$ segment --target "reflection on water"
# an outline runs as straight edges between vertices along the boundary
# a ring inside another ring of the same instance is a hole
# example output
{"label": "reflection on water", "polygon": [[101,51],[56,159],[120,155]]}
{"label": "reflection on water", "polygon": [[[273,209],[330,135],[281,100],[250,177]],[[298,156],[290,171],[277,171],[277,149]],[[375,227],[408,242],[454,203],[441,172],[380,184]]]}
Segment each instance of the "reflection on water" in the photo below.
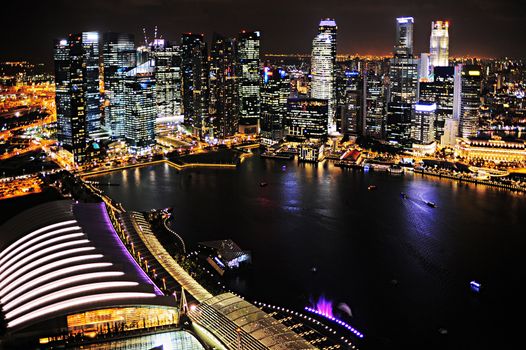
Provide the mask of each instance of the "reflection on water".
{"label": "reflection on water", "polygon": [[[518,261],[525,249],[526,205],[523,195],[473,184],[460,184],[450,180],[410,174],[392,176],[386,173],[365,172],[336,168],[328,161],[321,164],[298,164],[292,161],[265,160],[252,156],[236,170],[203,169],[179,172],[165,165],[123,171],[102,176],[100,180],[122,184],[102,188],[128,209],[139,210],[173,206],[176,220],[172,224],[190,245],[201,241],[230,238],[253,254],[253,271],[230,282],[231,289],[254,299],[301,309],[311,300],[323,294],[336,303],[345,302],[353,309],[352,323],[366,334],[374,349],[408,347],[451,348],[452,344],[483,348],[498,337],[492,329],[495,319],[500,319],[498,327],[510,329],[516,326],[506,314],[523,300],[518,289],[511,287],[521,284],[524,274]],[[476,279],[484,284],[485,292],[475,296],[469,291],[469,281]],[[438,332],[438,328],[448,328],[447,338]],[[426,201],[437,203],[436,209],[426,206]],[[376,190],[368,191],[369,184],[377,186]],[[260,187],[262,180],[269,186]],[[409,196],[402,199],[401,191]]]}

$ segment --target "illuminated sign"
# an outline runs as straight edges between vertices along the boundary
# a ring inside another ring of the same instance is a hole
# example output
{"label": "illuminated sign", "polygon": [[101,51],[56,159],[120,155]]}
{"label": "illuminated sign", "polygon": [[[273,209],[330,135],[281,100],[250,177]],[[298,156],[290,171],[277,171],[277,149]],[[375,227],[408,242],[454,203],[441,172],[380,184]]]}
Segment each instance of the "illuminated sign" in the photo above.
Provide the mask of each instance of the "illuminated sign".
{"label": "illuminated sign", "polygon": [[437,107],[436,103],[434,103],[430,105],[428,104],[416,104],[415,106],[415,110],[419,112],[433,112],[435,111]]}
{"label": "illuminated sign", "polygon": [[401,18],[397,18],[398,23],[402,24],[407,23],[412,23],[414,22],[414,18],[412,17],[399,17]]}
{"label": "illuminated sign", "polygon": [[468,73],[469,76],[480,76],[481,72],[479,71],[470,70]]}
{"label": "illuminated sign", "polygon": [[67,44],[67,40],[63,39],[61,40],[60,41],[60,45],[62,46],[66,46]]}

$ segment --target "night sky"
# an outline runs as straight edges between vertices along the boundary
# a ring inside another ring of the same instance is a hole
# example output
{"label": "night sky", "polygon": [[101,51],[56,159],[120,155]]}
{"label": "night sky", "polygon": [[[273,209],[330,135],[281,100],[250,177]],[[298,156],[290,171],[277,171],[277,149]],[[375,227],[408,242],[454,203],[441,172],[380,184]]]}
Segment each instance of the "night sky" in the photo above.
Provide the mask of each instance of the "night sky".
{"label": "night sky", "polygon": [[181,32],[203,32],[209,41],[214,31],[227,35],[236,35],[241,29],[262,31],[262,51],[280,53],[309,53],[312,40],[317,30],[317,25],[321,17],[334,17],[338,25],[338,53],[387,54],[391,51],[395,34],[395,16],[413,16],[415,20],[415,53],[428,52],[430,29],[432,19],[446,19],[450,21],[450,54],[454,56],[467,55],[489,57],[526,57],[526,12],[522,7],[524,0],[446,0],[436,1],[420,0],[257,0],[38,0],[7,0],[2,2],[0,21],[0,59],[25,59],[47,63],[51,62],[53,38],[65,37],[68,33],[92,30],[103,31],[118,31],[135,33],[137,42],[142,41],[142,28],[146,27],[151,34],[156,24],[164,38],[179,40]]}

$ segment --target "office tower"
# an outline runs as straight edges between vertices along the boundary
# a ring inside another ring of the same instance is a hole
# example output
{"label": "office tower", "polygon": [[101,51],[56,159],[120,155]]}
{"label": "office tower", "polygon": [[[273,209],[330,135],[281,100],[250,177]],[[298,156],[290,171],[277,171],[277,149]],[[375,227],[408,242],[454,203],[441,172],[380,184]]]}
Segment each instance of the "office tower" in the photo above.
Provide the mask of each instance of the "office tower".
{"label": "office tower", "polygon": [[[71,106],[70,75],[70,66],[69,45],[67,40],[54,40],[54,50],[53,54],[55,74],[55,99],[57,118],[57,139],[62,144],[71,145],[72,141],[72,131]],[[81,121],[83,125],[86,121]]]}
{"label": "office tower", "polygon": [[125,73],[130,69],[136,65],[136,54],[133,34],[121,33],[103,33],[103,55],[104,77],[105,109],[105,121],[110,133],[112,139],[124,139],[125,108],[124,85]]}
{"label": "office tower", "polygon": [[449,64],[449,36],[448,32],[449,24],[447,21],[433,21],[431,27],[430,45],[431,65],[435,67],[448,66]]}
{"label": "office tower", "polygon": [[413,104],[397,102],[395,103],[388,103],[387,108],[386,124],[385,129],[387,140],[393,144],[397,144],[407,149],[411,148],[411,128]]}
{"label": "office tower", "polygon": [[417,98],[418,74],[418,59],[402,57],[395,57],[390,60],[390,68],[389,72],[390,80],[390,102],[415,103]]}
{"label": "office tower", "polygon": [[380,139],[383,135],[383,126],[385,115],[385,90],[383,80],[381,76],[377,75],[372,72],[369,72],[363,75],[363,105],[362,109],[363,115],[362,119],[364,122],[362,126],[363,127],[362,132],[364,135]]}
{"label": "office tower", "polygon": [[100,87],[99,64],[99,34],[96,32],[84,32],[79,34],[70,35],[70,43],[71,47],[70,52],[72,60],[82,60],[83,64],[83,83],[85,84],[86,116],[87,130],[89,138],[96,138],[102,127],[100,104],[101,100]]}
{"label": "office tower", "polygon": [[204,137],[207,133],[210,126],[208,118],[208,104],[209,100],[208,95],[208,80],[209,82],[207,45],[204,41],[204,36],[201,34],[186,33],[182,35],[181,48],[182,70],[182,92],[184,119],[184,124],[192,129],[192,132],[199,137]]}
{"label": "office tower", "polygon": [[325,99],[303,98],[293,98],[287,100],[287,115],[285,119],[285,135],[289,137],[301,140],[315,139],[320,140],[326,140],[327,134],[328,101]]}
{"label": "office tower", "polygon": [[285,117],[287,113],[287,100],[290,95],[290,80],[285,70],[278,68],[272,68],[266,65],[263,69],[261,92],[261,140],[263,144],[271,145],[283,138],[283,126]]}
{"label": "office tower", "polygon": [[335,79],[336,57],[336,39],[337,27],[334,19],[324,19],[320,21],[318,35],[314,38],[312,46],[311,65],[311,97],[318,99],[327,99],[329,111],[328,114],[328,132],[333,133],[337,131],[336,122],[336,84]]}
{"label": "office tower", "polygon": [[362,120],[362,95],[363,85],[362,78],[359,71],[351,70],[345,70],[339,79],[338,95],[337,122],[337,131],[343,134],[362,135],[363,124]]}
{"label": "office tower", "polygon": [[327,100],[329,112],[328,111],[327,130],[332,132],[335,128],[334,111],[335,96],[334,95],[334,68],[332,56],[332,52],[331,35],[324,33],[317,35],[313,41],[311,61],[311,97],[315,99],[320,99]]}
{"label": "office tower", "polygon": [[155,72],[155,65],[154,60],[150,60],[126,72],[124,88],[125,98],[125,139],[131,150],[138,153],[148,150],[148,148],[155,144],[155,121],[157,112],[156,109],[155,86],[154,76]]}
{"label": "office tower", "polygon": [[98,33],[94,32],[84,32],[69,35],[68,39],[59,40],[55,41],[54,50],[56,90],[57,122],[58,127],[57,134],[58,139],[61,144],[71,149],[76,163],[83,163],[86,159],[86,147],[88,138],[96,138],[102,126],[100,108],[100,93]]}
{"label": "office tower", "polygon": [[412,17],[397,18],[396,41],[394,51],[394,56],[390,61],[389,73],[390,83],[386,123],[385,129],[388,140],[398,143],[405,147],[411,147],[411,122],[407,118],[412,112],[412,106],[417,100],[418,72],[418,66],[419,60],[413,57],[413,25],[414,21]]}
{"label": "office tower", "polygon": [[211,122],[214,126],[214,136],[220,139],[224,139],[234,135],[238,130],[239,111],[238,110],[238,92],[237,69],[237,44],[235,39],[226,38],[214,32],[212,43],[210,59],[210,101],[209,110]]}
{"label": "office tower", "polygon": [[398,57],[413,57],[413,27],[414,21],[413,17],[400,17],[396,19],[397,23],[396,30],[396,40],[394,50],[394,55]]}
{"label": "office tower", "polygon": [[435,118],[435,114],[437,107],[436,103],[427,101],[421,101],[414,105],[414,117],[412,118],[411,133],[411,137],[414,142],[421,144],[427,144],[431,143],[435,141],[435,133],[434,128]]}
{"label": "office tower", "polygon": [[441,137],[440,142],[442,146],[448,146],[452,147],[456,145],[456,140],[458,133],[459,127],[458,120],[452,119],[446,119],[444,127],[444,132],[442,136]]}
{"label": "office tower", "polygon": [[433,79],[433,73],[431,63],[431,55],[428,53],[421,53],[419,63],[419,81],[421,82],[425,82],[432,81]]}
{"label": "office tower", "polygon": [[176,45],[164,39],[155,39],[152,43],[150,47],[151,56],[154,61],[155,69],[155,87],[157,118],[166,118],[178,116],[182,115],[181,79],[181,59],[180,48]]}
{"label": "office tower", "polygon": [[260,73],[260,31],[249,32],[243,31],[238,36],[238,47],[239,83],[238,91],[239,99],[239,132],[246,134],[259,133],[260,107],[260,84],[261,80]]}
{"label": "office tower", "polygon": [[481,94],[482,70],[480,66],[474,65],[463,65],[461,72],[460,111],[460,133],[462,137],[471,137],[476,136],[479,124],[479,118],[481,102],[480,98]]}

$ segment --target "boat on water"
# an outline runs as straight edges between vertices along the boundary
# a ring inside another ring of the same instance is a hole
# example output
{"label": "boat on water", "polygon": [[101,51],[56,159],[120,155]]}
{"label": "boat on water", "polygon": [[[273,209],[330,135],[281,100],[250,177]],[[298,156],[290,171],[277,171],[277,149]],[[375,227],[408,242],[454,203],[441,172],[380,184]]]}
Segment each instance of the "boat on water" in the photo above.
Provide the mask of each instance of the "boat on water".
{"label": "boat on water", "polygon": [[436,208],[436,204],[434,202],[426,201],[426,205],[430,206],[428,207]]}
{"label": "boat on water", "polygon": [[478,293],[479,291],[480,293],[481,285],[479,282],[475,281],[471,281],[470,283],[470,287],[473,291]]}
{"label": "boat on water", "polygon": [[400,194],[403,199],[407,199],[408,197],[406,193],[402,192]]}
{"label": "boat on water", "polygon": [[402,167],[396,164],[392,164],[388,169],[389,173],[393,175],[399,175],[403,174],[404,171]]}
{"label": "boat on water", "polygon": [[372,191],[370,190],[374,190],[378,187],[375,185],[370,185],[369,187],[368,185],[368,190]]}
{"label": "boat on water", "polygon": [[260,187],[264,187],[268,185],[268,183],[264,182],[260,182]]}

